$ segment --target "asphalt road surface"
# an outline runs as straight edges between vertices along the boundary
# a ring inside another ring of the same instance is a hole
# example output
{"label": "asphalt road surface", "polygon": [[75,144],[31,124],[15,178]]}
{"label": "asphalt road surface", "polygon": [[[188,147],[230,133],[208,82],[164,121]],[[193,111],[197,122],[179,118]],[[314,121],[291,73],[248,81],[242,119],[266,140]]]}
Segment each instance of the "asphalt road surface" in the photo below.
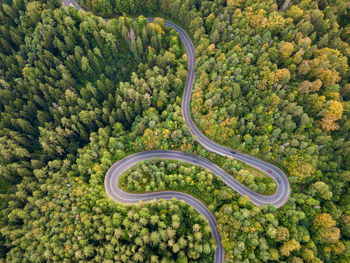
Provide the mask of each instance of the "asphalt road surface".
{"label": "asphalt road surface", "polygon": [[[194,66],[195,60],[193,43],[184,30],[170,21],[166,21],[166,26],[173,27],[179,34],[185,47],[188,60],[188,71],[182,103],[183,116],[192,134],[200,144],[210,151],[226,157],[230,157],[244,162],[248,165],[256,168],[272,178],[277,183],[277,190],[273,195],[267,196],[261,195],[247,188],[219,167],[208,160],[194,155],[178,151],[169,151],[159,150],[140,152],[129,156],[113,164],[107,172],[105,178],[105,189],[108,196],[116,201],[124,203],[137,203],[141,201],[145,202],[154,199],[161,199],[170,200],[174,198],[178,200],[182,200],[194,208],[207,219],[212,231],[212,236],[217,242],[218,247],[215,253],[215,262],[220,263],[224,261],[224,251],[219,233],[217,229],[215,217],[200,201],[193,197],[184,193],[171,191],[157,192],[142,194],[134,194],[125,192],[118,187],[118,180],[123,173],[137,163],[146,160],[150,160],[154,158],[162,159],[179,160],[210,170],[216,176],[220,176],[222,181],[228,186],[242,195],[249,197],[250,201],[257,206],[270,204],[279,207],[285,204],[289,197],[290,191],[289,181],[283,171],[272,165],[261,160],[245,154],[240,153],[213,142],[201,133],[191,118],[190,111],[190,103],[193,85],[195,78]],[[73,0],[63,0],[63,4],[73,6],[80,10],[85,11]],[[154,18],[148,18],[148,22],[152,22]]]}

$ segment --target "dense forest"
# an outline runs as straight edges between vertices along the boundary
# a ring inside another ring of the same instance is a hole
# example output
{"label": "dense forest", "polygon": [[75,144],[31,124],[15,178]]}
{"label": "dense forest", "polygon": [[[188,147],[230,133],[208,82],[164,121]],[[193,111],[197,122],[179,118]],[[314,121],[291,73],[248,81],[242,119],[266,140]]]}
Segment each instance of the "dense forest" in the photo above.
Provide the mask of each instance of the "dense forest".
{"label": "dense forest", "polygon": [[[81,6],[95,14],[79,12],[74,7],[63,7],[60,0],[1,0],[0,10],[0,262],[212,262],[216,246],[207,223],[193,208],[175,200],[124,205],[111,201],[105,193],[103,182],[105,173],[112,163],[132,153],[154,149],[175,149],[197,154],[217,163],[253,190],[265,194],[272,194],[276,185],[238,162],[207,152],[190,134],[181,114],[181,98],[187,74],[187,59],[180,39],[175,30],[165,27],[164,20],[158,18],[151,24],[143,17],[153,15],[173,20],[186,29],[195,44],[196,56],[196,79],[191,101],[192,115],[198,127],[213,141],[252,155],[277,165],[287,173],[292,189],[288,203],[279,209],[269,206],[257,207],[225,185],[208,171],[181,162],[158,160],[140,163],[123,175],[120,184],[126,191],[135,192],[173,190],[186,192],[203,201],[215,216],[226,254],[226,262],[348,262],[350,258],[350,73],[350,0],[293,1],[285,12],[279,11],[280,1],[264,0],[122,0],[78,1]],[[100,17],[116,18],[106,21]]]}

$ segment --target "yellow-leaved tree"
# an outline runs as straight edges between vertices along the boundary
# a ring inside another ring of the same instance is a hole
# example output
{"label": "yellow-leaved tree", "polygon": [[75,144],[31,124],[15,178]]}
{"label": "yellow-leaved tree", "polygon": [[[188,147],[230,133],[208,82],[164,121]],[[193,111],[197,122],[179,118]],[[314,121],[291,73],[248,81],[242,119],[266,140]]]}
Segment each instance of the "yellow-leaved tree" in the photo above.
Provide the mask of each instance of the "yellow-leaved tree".
{"label": "yellow-leaved tree", "polygon": [[343,112],[343,108],[342,104],[338,101],[333,100],[329,106],[328,105],[328,110],[327,112],[322,119],[321,118],[320,124],[323,130],[324,130],[327,132],[333,131],[334,130],[339,129],[339,125],[335,122],[340,119],[341,119]]}

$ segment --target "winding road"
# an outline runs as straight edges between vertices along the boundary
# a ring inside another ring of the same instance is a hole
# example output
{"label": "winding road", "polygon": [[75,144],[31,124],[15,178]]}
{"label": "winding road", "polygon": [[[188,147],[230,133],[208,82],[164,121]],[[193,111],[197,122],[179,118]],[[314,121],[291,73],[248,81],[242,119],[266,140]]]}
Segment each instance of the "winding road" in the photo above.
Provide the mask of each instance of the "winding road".
{"label": "winding road", "polygon": [[[222,169],[208,160],[194,155],[178,151],[155,150],[136,153],[114,163],[106,173],[104,185],[107,195],[114,200],[123,203],[137,203],[140,201],[148,201],[154,199],[163,199],[168,200],[175,198],[178,200],[182,200],[194,208],[207,219],[212,231],[212,236],[217,242],[217,248],[214,259],[216,263],[220,263],[224,262],[224,251],[219,233],[218,232],[215,218],[211,212],[197,199],[189,195],[180,192],[168,191],[140,194],[134,194],[125,192],[118,187],[118,180],[123,173],[137,163],[146,160],[151,160],[152,158],[176,160],[180,160],[199,167],[210,170],[216,176],[220,176],[222,181],[228,186],[242,195],[248,196],[251,202],[257,206],[270,204],[279,207],[285,204],[289,197],[290,193],[290,189],[289,182],[286,175],[278,168],[261,160],[245,154],[240,153],[213,142],[201,133],[191,118],[190,111],[190,102],[195,75],[194,68],[195,59],[194,54],[194,47],[192,41],[183,29],[170,21],[166,21],[166,26],[173,27],[178,33],[185,47],[188,60],[188,71],[182,103],[183,116],[191,133],[203,147],[210,151],[226,157],[230,157],[244,162],[250,166],[254,167],[271,177],[277,183],[277,190],[273,195],[267,196],[261,195],[247,188]],[[63,0],[63,4],[73,6],[80,10],[85,11],[73,0]],[[148,18],[149,23],[153,21],[153,18]]]}

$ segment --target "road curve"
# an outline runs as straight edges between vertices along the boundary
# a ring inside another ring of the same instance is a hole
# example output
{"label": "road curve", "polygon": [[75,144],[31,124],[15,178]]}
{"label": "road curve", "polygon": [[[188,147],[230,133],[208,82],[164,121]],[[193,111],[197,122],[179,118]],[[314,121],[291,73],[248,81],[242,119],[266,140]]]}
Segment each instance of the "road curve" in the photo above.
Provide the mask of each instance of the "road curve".
{"label": "road curve", "polygon": [[[194,155],[178,151],[155,150],[136,153],[114,163],[106,173],[104,185],[107,195],[114,200],[123,203],[137,203],[141,201],[148,201],[154,199],[163,199],[168,200],[175,198],[178,200],[182,200],[194,208],[207,219],[212,231],[212,236],[217,242],[217,248],[214,259],[216,263],[222,263],[224,260],[224,251],[219,233],[218,232],[215,218],[211,212],[197,199],[189,195],[180,192],[168,191],[140,194],[134,194],[125,192],[118,187],[118,180],[123,173],[137,163],[146,160],[150,160],[154,158],[162,159],[179,160],[210,170],[216,176],[220,176],[222,181],[228,186],[242,195],[248,196],[251,202],[258,206],[271,204],[277,207],[283,206],[288,199],[290,194],[290,189],[289,182],[286,175],[278,168],[261,160],[248,155],[237,152],[216,143],[212,141],[202,134],[191,118],[190,109],[190,103],[193,85],[195,78],[194,65],[195,61],[194,50],[194,46],[191,40],[184,30],[175,24],[169,21],[165,21],[167,27],[173,27],[178,33],[185,47],[188,60],[188,71],[182,103],[183,116],[191,133],[203,147],[210,151],[220,155],[233,158],[242,161],[251,166],[256,168],[272,178],[277,183],[277,190],[273,195],[267,196],[261,195],[253,191],[246,187],[231,176],[222,169],[208,160]],[[63,4],[73,6],[80,10],[85,11],[73,0],[63,0]],[[153,18],[148,18],[149,23],[153,21]]]}

